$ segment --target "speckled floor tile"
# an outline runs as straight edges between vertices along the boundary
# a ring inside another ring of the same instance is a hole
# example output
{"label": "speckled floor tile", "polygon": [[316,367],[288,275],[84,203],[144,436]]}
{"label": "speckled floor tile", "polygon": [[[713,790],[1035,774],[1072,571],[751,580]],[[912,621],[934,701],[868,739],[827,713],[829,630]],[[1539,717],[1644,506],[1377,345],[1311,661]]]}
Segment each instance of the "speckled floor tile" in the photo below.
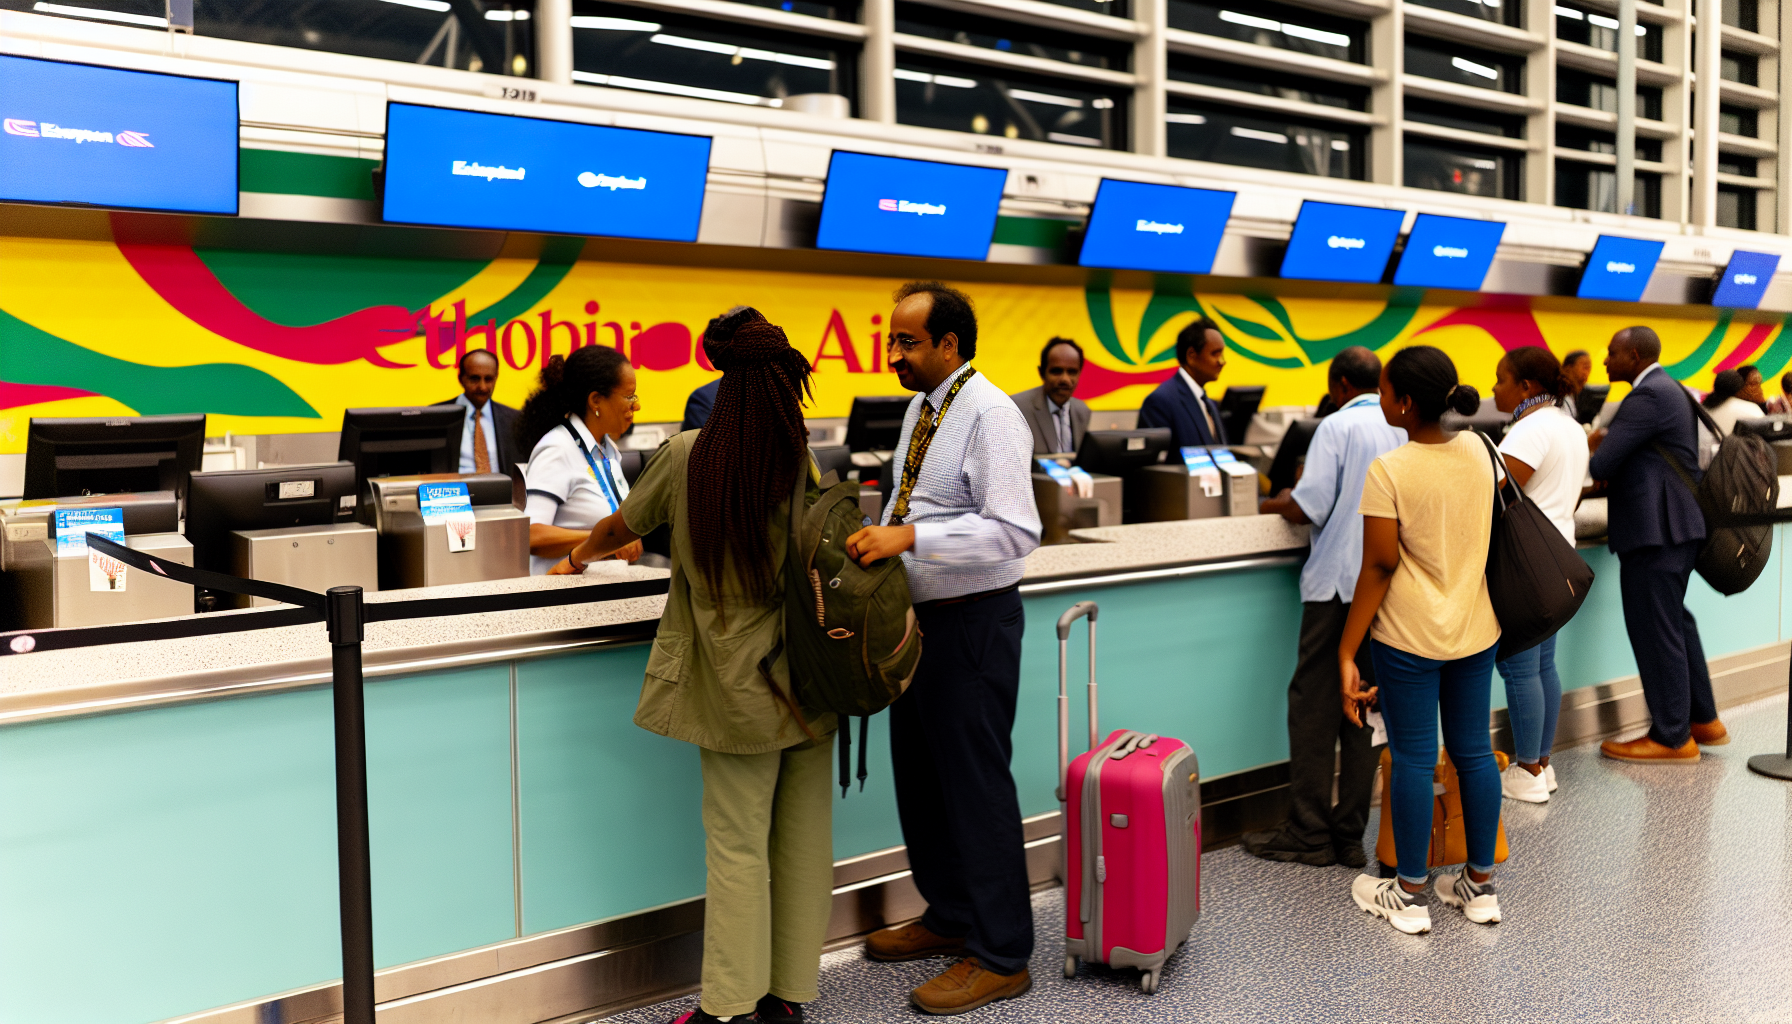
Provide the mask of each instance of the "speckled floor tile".
{"label": "speckled floor tile", "polygon": [[[1354,872],[1261,862],[1234,846],[1204,856],[1203,915],[1184,950],[1168,963],[1158,995],[1140,994],[1135,973],[1084,966],[1075,980],[1061,977],[1062,892],[1045,890],[1034,897],[1039,939],[1033,962],[1034,990],[1024,999],[991,1005],[963,1019],[1001,1024],[1083,1021],[1122,1022],[1263,1021],[1792,1022],[1792,785],[1747,772],[1747,756],[1783,748],[1788,704],[1783,696],[1725,712],[1734,742],[1708,751],[1696,766],[1649,768],[1603,760],[1594,745],[1563,752],[1553,759],[1562,788],[1546,806],[1504,802],[1512,858],[1496,875],[1505,922],[1476,926],[1434,899],[1432,934],[1407,937],[1356,909],[1347,891]],[[944,961],[889,965],[870,963],[855,946],[824,957],[821,997],[807,1011],[816,1024],[852,1024],[919,1019],[905,993],[945,966]],[[691,997],[613,1017],[618,1024],[661,1024],[696,1003]]]}

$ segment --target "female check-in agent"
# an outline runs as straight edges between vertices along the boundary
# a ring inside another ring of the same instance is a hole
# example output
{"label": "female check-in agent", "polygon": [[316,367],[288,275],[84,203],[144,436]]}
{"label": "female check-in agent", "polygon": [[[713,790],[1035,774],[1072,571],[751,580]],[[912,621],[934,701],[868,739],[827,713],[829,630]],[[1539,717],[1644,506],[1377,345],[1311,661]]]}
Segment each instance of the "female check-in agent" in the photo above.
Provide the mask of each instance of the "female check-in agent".
{"label": "female check-in agent", "polygon": [[[598,345],[579,348],[569,356],[554,355],[542,369],[539,386],[520,410],[519,441],[534,444],[525,473],[532,575],[545,574],[587,536],[592,526],[619,509],[628,492],[616,441],[631,427],[638,404],[635,373],[627,358],[615,349]],[[618,550],[613,557],[633,563],[641,554],[641,544],[636,541]]]}

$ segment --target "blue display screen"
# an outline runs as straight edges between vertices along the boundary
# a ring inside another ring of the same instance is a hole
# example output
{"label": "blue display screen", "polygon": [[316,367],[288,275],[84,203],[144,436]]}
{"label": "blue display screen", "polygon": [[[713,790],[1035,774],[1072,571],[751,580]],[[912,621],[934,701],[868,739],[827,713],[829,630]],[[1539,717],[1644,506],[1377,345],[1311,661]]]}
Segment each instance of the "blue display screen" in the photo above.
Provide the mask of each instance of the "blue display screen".
{"label": "blue display screen", "polygon": [[1088,223],[1079,261],[1084,266],[1204,275],[1210,271],[1237,193],[1233,192],[1105,179],[1101,183]]}
{"label": "blue display screen", "polygon": [[1350,282],[1379,282],[1382,277],[1405,216],[1403,211],[1335,204],[1306,200],[1302,205],[1289,242],[1281,269],[1281,277]]}
{"label": "blue display screen", "polygon": [[383,219],[390,222],[695,242],[699,228],[712,139],[704,137],[395,103],[388,106]]}
{"label": "blue display screen", "polygon": [[127,208],[234,215],[238,208],[238,107],[237,83],[0,55],[0,199],[44,203],[74,203]]}
{"label": "blue display screen", "polygon": [[1639,301],[1646,287],[1665,244],[1665,242],[1600,235],[1584,269],[1577,292],[1578,297],[1627,301]]}
{"label": "blue display screen", "polygon": [[1393,279],[1394,285],[1465,290],[1477,290],[1481,287],[1506,227],[1505,223],[1419,213],[1415,221]]}
{"label": "blue display screen", "polygon": [[987,255],[1007,174],[1006,170],[836,151],[831,158],[816,244],[818,248],[876,253],[983,260]]}
{"label": "blue display screen", "polygon": [[1713,305],[1753,309],[1758,307],[1780,261],[1780,255],[1736,250],[1724,271],[1711,300]]}

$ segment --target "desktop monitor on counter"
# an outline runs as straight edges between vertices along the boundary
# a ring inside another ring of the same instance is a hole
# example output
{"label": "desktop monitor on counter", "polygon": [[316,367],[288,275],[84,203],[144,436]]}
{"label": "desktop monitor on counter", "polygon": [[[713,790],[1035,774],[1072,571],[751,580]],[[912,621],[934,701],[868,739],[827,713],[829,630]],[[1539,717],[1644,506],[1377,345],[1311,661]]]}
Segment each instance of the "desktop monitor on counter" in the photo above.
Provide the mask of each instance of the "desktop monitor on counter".
{"label": "desktop monitor on counter", "polygon": [[1284,278],[1367,283],[1381,282],[1405,216],[1404,211],[1304,200],[1295,223],[1279,273]]}
{"label": "desktop monitor on counter", "polygon": [[1088,223],[1079,259],[1081,266],[1204,275],[1210,272],[1236,197],[1235,192],[1107,179],[1102,180]]}
{"label": "desktop monitor on counter", "polygon": [[1594,424],[1608,397],[1610,390],[1610,384],[1586,384],[1574,397],[1574,414],[1577,422],[1586,425]]}
{"label": "desktop monitor on counter", "polygon": [[1086,432],[1075,461],[1076,466],[1090,473],[1126,477],[1139,470],[1162,461],[1171,444],[1170,428],[1140,428],[1129,430],[1090,430]]}
{"label": "desktop monitor on counter", "polygon": [[1421,213],[1416,217],[1393,278],[1394,285],[1474,291],[1481,288],[1506,227],[1504,222],[1452,217]]}
{"label": "desktop monitor on counter", "polygon": [[979,260],[987,258],[1008,173],[1001,169],[890,157],[835,150],[830,162],[816,243],[818,249]]}
{"label": "desktop monitor on counter", "polygon": [[1748,309],[1757,309],[1782,258],[1777,254],[1735,250],[1714,291],[1711,302],[1715,306]]}
{"label": "desktop monitor on counter", "polygon": [[227,573],[232,571],[232,531],[323,525],[354,520],[356,509],[356,467],[347,461],[330,464],[195,473],[191,476],[184,531],[194,550],[194,565],[198,568]]}
{"label": "desktop monitor on counter", "polygon": [[383,216],[386,222],[695,242],[702,210],[712,139],[705,137],[391,102],[387,107]]}
{"label": "desktop monitor on counter", "polygon": [[92,494],[163,491],[186,495],[188,477],[201,467],[206,416],[199,414],[143,417],[32,419],[28,428],[24,496],[28,500]]}
{"label": "desktop monitor on counter", "polygon": [[1245,443],[1244,438],[1251,422],[1261,404],[1266,388],[1260,385],[1233,385],[1227,387],[1218,404],[1221,418],[1229,444],[1240,445]]}
{"label": "desktop monitor on counter", "polygon": [[1293,487],[1297,480],[1297,471],[1309,449],[1313,437],[1321,422],[1319,418],[1297,418],[1290,422],[1287,430],[1279,441],[1268,474],[1271,495],[1279,495],[1282,491]]}
{"label": "desktop monitor on counter", "polygon": [[859,396],[854,398],[849,414],[844,443],[850,452],[894,451],[900,442],[901,428],[913,396]]}
{"label": "desktop monitor on counter", "polygon": [[465,408],[459,404],[443,406],[345,409],[341,430],[338,459],[354,464],[357,494],[366,480],[373,477],[457,473],[462,433],[466,417]]}
{"label": "desktop monitor on counter", "polygon": [[0,200],[231,215],[238,213],[238,85],[233,81],[127,70],[9,55],[0,57],[0,97],[6,97],[4,132],[0,134]]}
{"label": "desktop monitor on counter", "polygon": [[1579,298],[1637,301],[1642,297],[1665,245],[1664,241],[1626,238],[1618,236],[1600,235],[1587,261],[1577,291]]}

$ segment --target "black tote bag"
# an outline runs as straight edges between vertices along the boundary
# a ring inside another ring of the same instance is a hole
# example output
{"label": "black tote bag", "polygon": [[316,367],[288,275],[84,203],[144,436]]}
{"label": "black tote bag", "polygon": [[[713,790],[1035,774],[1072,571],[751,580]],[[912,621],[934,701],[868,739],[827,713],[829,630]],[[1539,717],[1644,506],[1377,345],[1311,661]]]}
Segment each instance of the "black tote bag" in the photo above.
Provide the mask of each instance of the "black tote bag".
{"label": "black tote bag", "polygon": [[1576,614],[1592,585],[1594,573],[1542,510],[1503,471],[1496,449],[1484,435],[1480,435],[1494,465],[1496,489],[1486,575],[1490,600],[1502,631],[1497,657],[1502,660],[1529,649],[1550,638]]}

